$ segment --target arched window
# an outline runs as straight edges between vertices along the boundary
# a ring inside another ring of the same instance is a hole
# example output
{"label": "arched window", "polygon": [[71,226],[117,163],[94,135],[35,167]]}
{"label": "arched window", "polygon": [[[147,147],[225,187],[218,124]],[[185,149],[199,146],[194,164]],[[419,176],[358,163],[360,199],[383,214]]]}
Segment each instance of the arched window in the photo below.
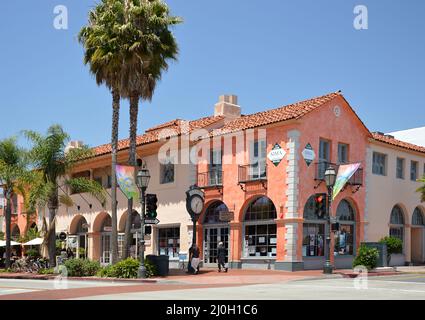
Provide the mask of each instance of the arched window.
{"label": "arched window", "polygon": [[78,221],[77,227],[76,229],[76,233],[79,234],[83,234],[88,232],[88,225],[86,219],[83,217],[81,217]]}
{"label": "arched window", "polygon": [[311,257],[318,256],[324,256],[325,230],[325,220],[317,215],[315,208],[315,197],[313,194],[307,201],[305,205],[303,215],[304,219],[303,230],[303,256]]}
{"label": "arched window", "polygon": [[424,226],[424,219],[422,210],[418,207],[414,210],[412,218],[412,225],[419,226]]}
{"label": "arched window", "polygon": [[209,206],[206,211],[204,220],[204,224],[216,224],[223,223],[223,221],[220,221],[219,216],[221,211],[228,211],[228,207],[221,201],[218,201],[214,202],[210,205]]}
{"label": "arched window", "polygon": [[111,216],[107,215],[103,220],[101,230],[101,232],[110,232],[110,227],[112,227],[112,220]]}
{"label": "arched window", "polygon": [[337,220],[340,224],[339,231],[334,233],[335,244],[334,249],[334,253],[341,255],[353,255],[355,242],[354,240],[355,236],[355,218],[356,216],[355,211],[351,204],[346,200],[342,200],[338,205],[336,214],[337,216]]}
{"label": "arched window", "polygon": [[252,201],[248,206],[245,212],[245,232],[244,255],[246,257],[276,257],[276,245],[277,241],[276,232],[276,225],[275,220],[277,216],[276,209],[273,203],[269,198],[263,196]]}
{"label": "arched window", "polygon": [[402,209],[397,205],[393,207],[390,218],[390,228],[389,232],[390,236],[396,237],[403,241],[404,233],[404,215]]}

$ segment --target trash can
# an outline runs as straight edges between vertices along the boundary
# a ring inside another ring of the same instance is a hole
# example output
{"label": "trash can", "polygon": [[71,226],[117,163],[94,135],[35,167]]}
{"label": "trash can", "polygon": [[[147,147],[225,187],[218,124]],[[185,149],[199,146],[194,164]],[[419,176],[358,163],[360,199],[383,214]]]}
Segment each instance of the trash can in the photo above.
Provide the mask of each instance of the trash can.
{"label": "trash can", "polygon": [[169,256],[167,255],[159,255],[161,256],[157,256],[157,271],[159,276],[167,276],[169,273]]}
{"label": "trash can", "polygon": [[161,256],[155,255],[148,255],[147,254],[146,259],[147,260],[154,265],[156,269],[159,276],[167,276],[169,273],[169,256],[167,255],[159,255]]}

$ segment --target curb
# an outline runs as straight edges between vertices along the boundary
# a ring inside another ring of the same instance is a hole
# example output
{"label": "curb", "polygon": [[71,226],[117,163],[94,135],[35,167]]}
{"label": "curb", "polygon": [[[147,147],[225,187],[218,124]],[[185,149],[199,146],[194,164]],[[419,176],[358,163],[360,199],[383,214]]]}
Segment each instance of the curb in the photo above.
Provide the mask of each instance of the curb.
{"label": "curb", "polygon": [[[367,272],[367,277],[374,276],[385,276],[398,275],[403,274],[400,272],[369,272],[368,274]],[[355,278],[360,274],[356,273],[338,273],[341,274],[343,278]]]}
{"label": "curb", "polygon": [[[90,281],[109,282],[113,283],[114,282],[141,283],[156,283],[159,281],[156,279],[133,279],[111,278],[87,277],[65,277],[69,280],[82,281]],[[9,279],[32,280],[50,280],[55,279],[58,275],[42,275],[38,276],[27,274],[9,274],[11,275],[5,274],[1,274],[0,279]]]}

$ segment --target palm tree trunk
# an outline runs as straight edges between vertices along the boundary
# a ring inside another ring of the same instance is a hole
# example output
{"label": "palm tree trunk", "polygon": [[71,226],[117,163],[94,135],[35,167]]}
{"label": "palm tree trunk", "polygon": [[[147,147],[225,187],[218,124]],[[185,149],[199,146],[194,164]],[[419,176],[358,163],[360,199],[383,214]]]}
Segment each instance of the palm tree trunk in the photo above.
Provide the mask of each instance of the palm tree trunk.
{"label": "palm tree trunk", "polygon": [[48,202],[49,216],[49,226],[48,243],[49,261],[50,267],[55,267],[56,265],[56,225],[55,227],[56,218],[55,220],[56,213],[58,206],[58,198],[57,187],[54,195],[52,195]]}
{"label": "palm tree trunk", "polygon": [[12,195],[10,191],[6,190],[5,189],[6,205],[5,215],[6,233],[5,237],[6,239],[6,256],[5,267],[9,269],[11,265],[10,261],[11,257],[11,197]]}
{"label": "palm tree trunk", "polygon": [[[130,135],[129,156],[129,160],[128,162],[130,166],[136,166],[136,143],[137,133],[138,109],[139,97],[137,94],[133,94],[130,98]],[[124,244],[125,252],[125,257],[128,257],[129,253],[130,245],[132,241],[131,227],[132,223],[133,203],[133,199],[129,199],[128,204],[127,216],[125,228],[125,240]]]}
{"label": "palm tree trunk", "polygon": [[118,260],[118,237],[117,214],[117,188],[116,167],[117,163],[118,141],[119,114],[120,106],[120,94],[115,88],[112,92],[113,101],[112,126],[112,135],[111,139],[112,153],[111,185],[111,195],[112,201],[111,205],[112,219],[112,225],[111,248],[111,256],[112,264],[115,264]]}

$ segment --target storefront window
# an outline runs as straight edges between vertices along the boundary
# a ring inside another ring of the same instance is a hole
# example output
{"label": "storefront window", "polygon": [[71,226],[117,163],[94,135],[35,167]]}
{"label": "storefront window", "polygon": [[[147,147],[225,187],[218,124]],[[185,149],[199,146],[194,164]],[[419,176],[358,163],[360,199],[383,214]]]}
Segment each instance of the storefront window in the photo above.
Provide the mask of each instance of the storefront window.
{"label": "storefront window", "polygon": [[309,223],[304,223],[303,228],[303,256],[324,256],[325,228],[325,224]]}
{"label": "storefront window", "polygon": [[175,227],[171,228],[162,228],[158,229],[158,246],[159,244],[158,250],[160,255],[167,255],[171,258],[177,258],[180,250],[180,227]]}
{"label": "storefront window", "polygon": [[245,216],[245,232],[244,255],[246,257],[276,257],[277,230],[276,225],[274,220],[277,216],[275,206],[269,198],[265,197],[260,197],[252,202],[248,207]]}
{"label": "storefront window", "polygon": [[342,255],[353,255],[354,249],[355,222],[355,212],[353,208],[349,202],[343,199],[338,206],[337,211],[337,219],[340,224],[339,231],[334,233],[334,238],[335,242],[334,249],[335,254]]}
{"label": "storefront window", "polygon": [[228,208],[224,203],[220,201],[216,201],[209,206],[206,211],[204,220],[204,224],[220,224],[224,222],[220,220],[220,212],[229,212]]}
{"label": "storefront window", "polygon": [[319,257],[324,256],[325,232],[325,221],[323,218],[319,217],[315,209],[315,196],[311,196],[308,200],[305,206],[303,215],[305,223],[303,225],[303,257]]}

